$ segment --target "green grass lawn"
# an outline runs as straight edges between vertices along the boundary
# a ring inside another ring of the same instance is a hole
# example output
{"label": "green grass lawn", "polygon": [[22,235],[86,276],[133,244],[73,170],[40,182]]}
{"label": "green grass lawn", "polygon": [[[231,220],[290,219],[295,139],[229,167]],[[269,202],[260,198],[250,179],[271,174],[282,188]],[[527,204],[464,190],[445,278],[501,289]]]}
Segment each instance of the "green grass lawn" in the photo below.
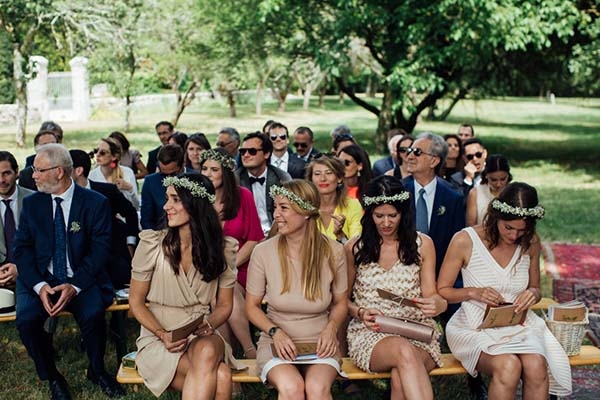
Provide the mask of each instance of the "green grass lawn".
{"label": "green grass lawn", "polygon": [[[536,98],[509,98],[502,99],[459,102],[448,120],[440,122],[420,121],[414,132],[429,130],[439,134],[454,133],[461,122],[471,122],[491,153],[502,153],[510,159],[515,180],[528,182],[538,189],[541,201],[546,208],[546,218],[538,224],[541,240],[589,243],[600,243],[600,162],[600,99],[557,99],[555,106]],[[342,106],[335,97],[327,98],[324,109],[301,110],[301,100],[290,100],[284,113],[277,112],[275,103],[266,103],[262,117],[254,115],[254,105],[246,101],[238,105],[238,118],[228,118],[228,108],[215,101],[203,101],[190,107],[184,114],[177,129],[189,133],[200,131],[208,134],[212,144],[219,127],[234,126],[243,134],[260,129],[266,119],[280,120],[292,130],[299,125],[308,125],[316,131],[318,148],[325,150],[330,147],[329,131],[341,123],[347,124],[374,160],[382,156],[372,140],[377,121],[374,116],[347,100]],[[32,363],[18,337],[13,323],[0,324],[0,342],[3,365],[0,381],[0,398],[23,399],[44,399],[48,397],[47,387],[38,381]],[[56,347],[61,354],[59,366],[66,374],[77,399],[103,399],[102,393],[85,380],[86,356],[76,350],[78,331],[72,319],[63,317],[56,338]],[[90,150],[96,146],[99,138],[123,127],[124,113],[120,110],[105,108],[95,111],[89,123],[63,123],[67,147]],[[131,131],[128,135],[133,147],[141,150],[144,155],[158,144],[154,129],[156,121],[170,118],[174,105],[164,102],[157,106],[134,107]],[[467,398],[465,376],[431,378],[438,399]],[[14,126],[0,126],[0,148],[13,151],[20,163],[33,152],[31,143],[39,123],[29,125],[28,148],[14,149]],[[379,383],[363,382],[364,399],[384,399],[386,394]],[[247,399],[276,398],[260,385],[248,385],[245,389]],[[129,387],[128,399],[152,399],[152,394],[142,387]],[[107,365],[110,371],[116,371],[117,364],[112,343],[107,350]],[[129,347],[133,350],[137,329],[135,322],[129,321]],[[544,277],[545,295],[549,295],[549,281]],[[346,399],[335,386],[334,391],[339,399]],[[179,398],[177,394],[170,393],[163,398]]]}

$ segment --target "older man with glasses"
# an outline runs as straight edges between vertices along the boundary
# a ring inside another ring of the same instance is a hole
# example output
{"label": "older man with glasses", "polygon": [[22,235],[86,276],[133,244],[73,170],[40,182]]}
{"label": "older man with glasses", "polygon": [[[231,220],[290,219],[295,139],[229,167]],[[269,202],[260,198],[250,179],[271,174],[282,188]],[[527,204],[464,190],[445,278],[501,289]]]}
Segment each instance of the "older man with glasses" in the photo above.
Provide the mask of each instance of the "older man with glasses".
{"label": "older man with glasses", "polygon": [[487,157],[487,151],[483,145],[482,141],[478,138],[470,138],[463,142],[465,166],[462,171],[459,171],[451,175],[451,183],[458,192],[462,193],[465,199],[472,188],[479,185],[481,180],[481,173],[485,166],[485,161]]}
{"label": "older man with glasses", "polygon": [[321,154],[321,152],[314,148],[314,133],[310,128],[305,126],[301,126],[296,129],[293,135],[293,145],[296,150],[296,155],[307,163],[313,159]]}
{"label": "older man with glasses", "polygon": [[273,219],[274,203],[272,198],[268,194],[271,187],[292,179],[287,172],[275,167],[268,162],[273,151],[273,145],[269,137],[260,132],[249,133],[243,140],[243,143],[239,150],[242,166],[235,170],[241,186],[245,187],[253,193],[253,197],[264,234],[268,235],[272,225]]}

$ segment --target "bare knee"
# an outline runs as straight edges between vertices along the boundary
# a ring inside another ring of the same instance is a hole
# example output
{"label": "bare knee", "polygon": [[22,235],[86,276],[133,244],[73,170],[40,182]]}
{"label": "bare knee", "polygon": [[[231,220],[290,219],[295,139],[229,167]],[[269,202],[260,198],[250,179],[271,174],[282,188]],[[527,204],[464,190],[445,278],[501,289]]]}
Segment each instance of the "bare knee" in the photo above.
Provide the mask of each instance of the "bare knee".
{"label": "bare knee", "polygon": [[394,346],[393,351],[395,365],[398,370],[409,369],[415,368],[418,364],[422,364],[418,354],[418,349],[406,340],[402,340],[404,341],[399,342]]}
{"label": "bare knee", "polygon": [[522,363],[518,356],[514,355],[507,355],[502,357],[502,361],[497,363],[494,367],[492,374],[492,378],[502,385],[508,388],[514,387],[516,389],[520,379],[522,371]]}
{"label": "bare knee", "polygon": [[214,342],[204,341],[194,343],[189,350],[191,363],[196,367],[209,366],[215,367],[221,360],[221,352],[218,347]]}
{"label": "bare knee", "polygon": [[321,399],[329,397],[331,390],[331,383],[320,379],[317,380],[313,379],[305,382],[304,381],[306,397],[308,399]]}
{"label": "bare knee", "polygon": [[542,355],[534,354],[523,356],[522,355],[521,360],[524,378],[529,381],[542,382],[548,379],[546,359]]}
{"label": "bare knee", "polygon": [[304,394],[305,390],[303,378],[299,377],[289,377],[289,379],[282,379],[282,382],[279,382],[275,385],[280,396],[286,399],[304,399]]}

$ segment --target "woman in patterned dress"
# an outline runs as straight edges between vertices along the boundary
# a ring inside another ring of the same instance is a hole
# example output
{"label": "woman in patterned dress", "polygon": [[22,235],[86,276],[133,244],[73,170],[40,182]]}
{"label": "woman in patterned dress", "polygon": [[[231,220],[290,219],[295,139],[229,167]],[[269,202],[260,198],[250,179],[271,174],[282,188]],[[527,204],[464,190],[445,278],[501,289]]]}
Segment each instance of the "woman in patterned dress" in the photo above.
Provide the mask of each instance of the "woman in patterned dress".
{"label": "woman in patterned dress", "polygon": [[[359,238],[349,241],[346,245],[348,264],[349,287],[353,287],[352,298],[349,304],[349,312],[352,317],[347,334],[350,355],[359,367],[370,372],[391,371],[391,399],[433,399],[433,393],[428,372],[437,365],[441,366],[439,341],[427,343],[393,334],[383,333],[375,321],[377,314],[400,318],[407,318],[436,327],[432,318],[445,310],[448,303],[436,292],[435,279],[435,251],[432,240],[425,234],[417,233],[410,203],[410,193],[403,188],[400,180],[389,176],[379,176],[368,185],[363,200],[365,211],[362,221],[362,233]],[[402,306],[395,302],[378,297],[378,288],[387,290],[412,301],[414,306]]]}
{"label": "woman in patterned dress", "polygon": [[[526,310],[540,300],[540,240],[535,231],[536,220],[543,217],[544,209],[539,205],[536,189],[524,183],[515,182],[510,184],[490,203],[483,224],[466,228],[455,235],[450,244],[439,275],[438,290],[451,304],[461,302],[461,306],[446,325],[446,336],[450,350],[473,377],[479,372],[492,375],[488,393],[490,399],[515,399],[519,380],[523,381],[523,399],[546,399],[549,393],[562,396],[571,393],[571,376],[568,358],[559,343],[546,326],[545,322],[529,309],[523,324],[495,328],[479,329],[487,305],[494,306],[507,302],[516,304],[516,313]],[[453,283],[460,272],[463,278],[464,288],[454,288]]]}

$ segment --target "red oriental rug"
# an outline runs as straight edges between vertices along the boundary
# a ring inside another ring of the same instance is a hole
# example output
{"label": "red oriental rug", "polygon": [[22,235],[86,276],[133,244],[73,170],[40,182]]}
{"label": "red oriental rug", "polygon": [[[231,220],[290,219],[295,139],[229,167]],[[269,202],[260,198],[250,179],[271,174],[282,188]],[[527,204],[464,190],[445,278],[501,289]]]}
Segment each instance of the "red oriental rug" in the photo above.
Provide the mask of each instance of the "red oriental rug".
{"label": "red oriental rug", "polygon": [[546,243],[543,246],[544,264],[545,270],[553,279],[553,297],[560,302],[565,302],[576,298],[585,302],[591,312],[600,313],[600,245],[593,245],[562,243]]}

